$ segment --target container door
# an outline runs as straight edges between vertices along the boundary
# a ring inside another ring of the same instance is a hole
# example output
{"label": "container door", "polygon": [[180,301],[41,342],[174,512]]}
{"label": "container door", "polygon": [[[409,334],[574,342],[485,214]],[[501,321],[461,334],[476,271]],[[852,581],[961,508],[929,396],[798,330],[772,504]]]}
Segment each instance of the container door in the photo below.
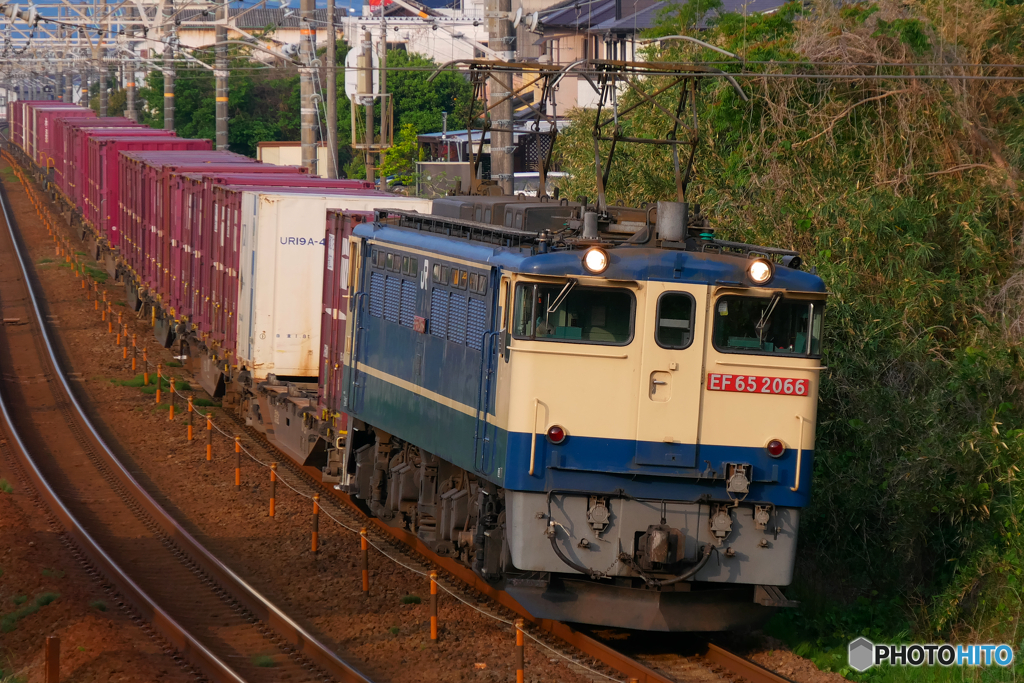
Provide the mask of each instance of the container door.
{"label": "container door", "polygon": [[636,465],[642,467],[697,468],[697,450],[700,416],[700,386],[704,361],[703,336],[707,291],[707,286],[649,282],[643,319],[652,323],[636,326],[637,334],[643,334],[637,429]]}

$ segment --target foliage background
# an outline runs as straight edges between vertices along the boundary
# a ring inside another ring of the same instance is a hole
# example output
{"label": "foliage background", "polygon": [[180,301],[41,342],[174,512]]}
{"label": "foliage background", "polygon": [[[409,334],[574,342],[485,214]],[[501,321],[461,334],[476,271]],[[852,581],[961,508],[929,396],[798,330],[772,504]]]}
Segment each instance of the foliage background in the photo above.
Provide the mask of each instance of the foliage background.
{"label": "foliage background", "polygon": [[[298,71],[292,67],[265,68],[253,60],[247,48],[230,48],[229,53],[229,149],[254,158],[260,141],[298,141],[300,137],[300,88]],[[403,133],[407,136],[441,131],[443,110],[449,113],[448,129],[464,128],[473,88],[464,77],[453,71],[443,72],[428,86],[426,79],[437,65],[431,60],[399,50],[388,50],[388,65],[387,90],[393,94],[396,144]],[[215,139],[216,127],[213,71],[198,65],[183,67],[179,63],[175,81],[175,131],[182,137]],[[365,169],[351,148],[351,108],[344,87],[344,69],[337,74],[339,166],[347,170],[351,177],[365,177]],[[162,71],[152,70],[138,92],[140,122],[155,128],[163,128],[164,81]],[[107,109],[113,115],[119,115],[126,108],[126,95],[112,79]],[[410,152],[407,145],[402,148],[402,158],[397,151],[390,154],[393,166],[407,176],[406,168],[416,160],[415,144]],[[337,64],[342,65],[350,47],[343,41],[337,41]],[[90,105],[98,111],[98,89],[94,89]],[[213,64],[212,55],[199,54],[200,60]],[[419,71],[399,71],[409,67],[420,67]]]}
{"label": "foliage background", "polygon": [[[689,200],[700,203],[724,238],[798,249],[825,280],[830,292],[816,447],[813,503],[801,518],[802,547],[794,593],[805,605],[776,619],[771,627],[826,667],[848,674],[844,647],[854,637],[973,640],[1020,643],[1021,602],[1024,426],[1021,407],[1024,275],[1020,275],[1024,226],[1020,182],[1024,150],[1024,82],[1008,80],[968,80],[957,76],[1018,76],[1022,71],[993,65],[1024,62],[1024,6],[1001,0],[929,0],[836,5],[830,2],[792,3],[771,15],[717,14],[717,0],[702,0],[701,5],[674,5],[662,14],[656,36],[690,32],[709,9],[710,27],[699,37],[745,58],[743,69],[765,75],[740,79],[751,101],[743,103],[724,79],[708,79],[700,93],[701,143]],[[620,144],[609,190],[610,202],[626,204],[676,198],[667,149]],[[592,112],[578,111],[558,145],[559,162],[572,176],[567,195],[593,197]],[[669,61],[723,62],[721,54],[668,40],[648,56]],[[623,125],[622,135],[662,136],[670,130],[667,118],[649,110]],[[948,78],[909,80],[897,74],[949,74]],[[832,75],[838,78],[771,78],[791,73]],[[660,83],[651,78],[637,85],[652,94]],[[740,71],[739,61],[724,59],[721,69]],[[629,93],[618,104],[623,108],[636,99]],[[861,679],[888,675],[874,670]]]}

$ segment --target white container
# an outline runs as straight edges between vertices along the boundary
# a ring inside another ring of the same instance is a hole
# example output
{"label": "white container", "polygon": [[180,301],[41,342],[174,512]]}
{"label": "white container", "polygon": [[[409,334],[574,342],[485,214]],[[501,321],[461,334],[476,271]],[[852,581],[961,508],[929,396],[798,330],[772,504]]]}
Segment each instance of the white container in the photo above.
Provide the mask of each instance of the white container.
{"label": "white container", "polygon": [[271,373],[281,378],[317,378],[318,370],[326,222],[327,208],[368,211],[380,208],[391,208],[430,213],[431,200],[387,195],[327,194],[313,190],[279,191],[243,191],[241,203],[242,208],[237,329],[237,359],[251,369],[254,381],[263,381]]}

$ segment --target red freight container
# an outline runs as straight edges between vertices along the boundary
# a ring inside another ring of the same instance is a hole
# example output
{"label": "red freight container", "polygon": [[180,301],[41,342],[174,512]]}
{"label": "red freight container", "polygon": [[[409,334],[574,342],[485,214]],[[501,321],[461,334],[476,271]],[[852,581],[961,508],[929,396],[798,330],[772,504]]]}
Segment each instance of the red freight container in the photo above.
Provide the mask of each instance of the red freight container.
{"label": "red freight container", "polygon": [[257,162],[241,155],[224,151],[209,151],[173,152],[125,152],[120,155],[121,200],[123,216],[121,222],[123,244],[122,249],[126,264],[134,274],[137,284],[147,286],[162,298],[169,294],[163,283],[166,259],[166,244],[170,239],[165,220],[169,197],[168,176],[176,171],[230,168],[241,165],[256,166]]}
{"label": "red freight container", "polygon": [[151,135],[136,135],[141,132],[129,128],[126,135],[113,135],[99,134],[89,137],[90,155],[89,170],[91,181],[89,205],[90,209],[89,219],[102,236],[106,237],[111,247],[117,248],[120,244],[119,222],[121,214],[119,175],[119,154],[124,151],[184,151],[188,150],[209,151],[212,145],[208,139],[186,139],[174,137]]}
{"label": "red freight container", "polygon": [[196,260],[202,256],[204,250],[193,246],[203,244],[202,238],[210,233],[209,224],[213,220],[202,208],[210,205],[213,186],[238,179],[239,183],[256,182],[278,182],[278,179],[290,179],[294,182],[300,182],[307,177],[305,168],[296,166],[277,166],[262,164],[235,165],[229,172],[176,172],[169,175],[169,190],[168,222],[171,238],[171,269],[173,274],[171,282],[171,304],[177,317],[195,321],[195,300],[200,290],[197,282],[193,283],[192,275]]}
{"label": "red freight container", "polygon": [[318,406],[320,413],[330,416],[335,431],[347,429],[346,415],[342,410],[342,375],[341,368],[345,346],[345,335],[348,306],[349,262],[349,239],[355,226],[374,219],[372,212],[359,212],[329,209],[327,213],[321,332],[321,359],[318,388]]}
{"label": "red freight container", "polygon": [[53,131],[53,141],[51,147],[51,153],[54,158],[53,173],[53,181],[57,188],[63,193],[66,186],[64,179],[64,173],[65,136],[67,128],[64,122],[75,121],[90,121],[96,119],[96,113],[85,107],[78,110],[70,110],[66,112],[62,112],[54,118]]}
{"label": "red freight container", "polygon": [[247,192],[265,192],[273,194],[318,194],[391,197],[391,194],[361,188],[362,181],[311,178],[301,186],[284,186],[271,184],[215,186],[210,211],[217,221],[210,232],[212,239],[206,248],[198,266],[201,273],[201,310],[198,319],[199,329],[229,349],[234,349],[237,333],[235,326],[237,320],[239,251],[242,228],[242,193]]}
{"label": "red freight container", "polygon": [[127,128],[150,130],[126,118],[114,117],[105,117],[92,119],[67,119],[62,122],[64,129],[64,152],[63,156],[65,191],[66,198],[80,211],[84,211],[86,191],[88,186],[84,172],[87,164],[88,150],[86,132],[102,129],[109,130]]}
{"label": "red freight container", "polygon": [[37,135],[37,156],[39,160],[39,165],[46,170],[53,169],[55,176],[58,171],[58,164],[62,157],[62,149],[61,122],[67,119],[95,119],[95,113],[90,109],[76,106],[53,110],[48,108],[38,110],[35,116],[42,130]]}
{"label": "red freight container", "polygon": [[28,156],[36,166],[42,169],[46,167],[46,160],[41,151],[44,145],[48,148],[51,135],[52,116],[58,112],[64,112],[70,109],[78,109],[77,105],[53,101],[45,103],[36,103],[26,106],[27,122],[27,138]]}
{"label": "red freight container", "polygon": [[[104,234],[100,226],[101,218],[99,203],[104,184],[108,179],[103,174],[104,147],[115,144],[117,139],[142,141],[146,139],[167,141],[180,139],[171,131],[144,128],[127,127],[111,129],[85,129],[81,131],[81,136],[86,146],[86,154],[84,167],[77,175],[85,181],[85,193],[83,199],[83,214],[86,221],[99,236]],[[116,185],[116,150],[113,157],[114,163],[111,167]],[[108,206],[106,215],[112,216],[115,206]],[[103,140],[103,144],[99,146],[93,141],[98,139]]]}
{"label": "red freight container", "polygon": [[[214,187],[213,208],[220,221],[220,225],[215,224],[209,232],[213,244],[206,250],[213,262],[213,267],[203,270],[213,276],[210,298],[222,302],[222,307],[207,309],[208,314],[216,314],[210,322],[210,330],[215,340],[224,342],[227,348],[233,348],[236,331],[232,321],[237,318],[237,297],[239,262],[239,239],[241,228],[241,218],[240,193],[234,190],[229,191],[225,188]],[[287,192],[289,187],[295,190],[324,190],[328,189],[361,194],[378,194],[367,181],[342,179],[328,179],[274,175],[265,181],[255,178],[239,182],[238,178],[231,181],[234,188],[258,186],[262,189],[278,189],[282,192]]]}
{"label": "red freight container", "polygon": [[42,106],[55,104],[55,100],[17,100],[8,107],[11,123],[12,141],[20,149],[28,155],[28,145],[30,125],[30,107],[35,106]]}

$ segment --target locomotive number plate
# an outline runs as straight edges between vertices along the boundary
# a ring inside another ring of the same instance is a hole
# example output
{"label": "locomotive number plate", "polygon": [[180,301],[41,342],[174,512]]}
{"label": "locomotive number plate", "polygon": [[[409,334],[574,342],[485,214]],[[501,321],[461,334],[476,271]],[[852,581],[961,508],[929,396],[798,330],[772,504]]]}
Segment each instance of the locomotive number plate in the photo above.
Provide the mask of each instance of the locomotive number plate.
{"label": "locomotive number plate", "polygon": [[809,391],[809,380],[801,379],[713,373],[708,373],[707,389],[713,391],[722,391],[758,394],[778,394],[800,396],[807,396]]}

